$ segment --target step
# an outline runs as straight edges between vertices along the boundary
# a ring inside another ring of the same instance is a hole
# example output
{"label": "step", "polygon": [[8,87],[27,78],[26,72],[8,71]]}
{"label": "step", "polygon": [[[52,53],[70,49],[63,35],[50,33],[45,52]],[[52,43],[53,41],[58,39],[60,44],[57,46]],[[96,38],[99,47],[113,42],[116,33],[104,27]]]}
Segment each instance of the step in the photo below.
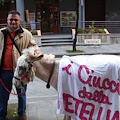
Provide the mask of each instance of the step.
{"label": "step", "polygon": [[73,42],[72,39],[51,39],[47,40],[41,40],[42,44],[47,43],[55,43],[64,42],[62,43],[69,42]]}
{"label": "step", "polygon": [[72,38],[72,35],[43,35],[42,34],[41,39],[57,39],[55,38],[59,39]]}
{"label": "step", "polygon": [[41,40],[59,40],[64,39],[62,40],[67,39],[72,39],[72,37],[53,37],[55,36],[51,37],[41,38]]}
{"label": "step", "polygon": [[69,45],[73,44],[72,35],[70,34],[61,34],[63,35],[59,34],[54,34],[56,35],[42,35],[41,38],[41,46],[52,46],[65,45]]}
{"label": "step", "polygon": [[69,45],[73,45],[73,42],[69,42],[67,43],[47,43],[41,44],[42,48],[44,46],[58,46]]}

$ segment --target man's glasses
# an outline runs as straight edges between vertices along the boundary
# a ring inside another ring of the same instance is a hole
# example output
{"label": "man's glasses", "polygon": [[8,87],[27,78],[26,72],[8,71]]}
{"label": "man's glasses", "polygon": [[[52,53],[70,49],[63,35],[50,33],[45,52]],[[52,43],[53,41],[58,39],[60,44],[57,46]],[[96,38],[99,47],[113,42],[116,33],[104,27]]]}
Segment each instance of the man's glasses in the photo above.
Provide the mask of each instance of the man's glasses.
{"label": "man's glasses", "polygon": [[13,21],[17,22],[19,20],[17,19],[8,19],[12,22]]}

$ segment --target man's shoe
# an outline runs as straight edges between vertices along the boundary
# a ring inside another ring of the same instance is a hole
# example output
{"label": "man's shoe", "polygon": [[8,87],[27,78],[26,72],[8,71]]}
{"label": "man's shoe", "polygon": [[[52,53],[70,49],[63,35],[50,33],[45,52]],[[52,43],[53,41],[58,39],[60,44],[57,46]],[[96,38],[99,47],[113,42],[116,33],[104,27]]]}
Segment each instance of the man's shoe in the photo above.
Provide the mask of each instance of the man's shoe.
{"label": "man's shoe", "polygon": [[20,118],[20,120],[27,120],[27,116],[25,115],[21,115]]}

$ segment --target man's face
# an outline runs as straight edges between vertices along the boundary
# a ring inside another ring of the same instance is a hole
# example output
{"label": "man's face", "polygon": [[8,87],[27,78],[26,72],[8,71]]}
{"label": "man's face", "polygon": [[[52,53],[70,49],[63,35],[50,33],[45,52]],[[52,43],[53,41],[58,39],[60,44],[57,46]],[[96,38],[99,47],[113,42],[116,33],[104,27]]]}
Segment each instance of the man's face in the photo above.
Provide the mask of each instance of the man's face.
{"label": "man's face", "polygon": [[8,27],[13,31],[14,31],[19,27],[21,20],[19,15],[17,14],[9,14],[7,19]]}

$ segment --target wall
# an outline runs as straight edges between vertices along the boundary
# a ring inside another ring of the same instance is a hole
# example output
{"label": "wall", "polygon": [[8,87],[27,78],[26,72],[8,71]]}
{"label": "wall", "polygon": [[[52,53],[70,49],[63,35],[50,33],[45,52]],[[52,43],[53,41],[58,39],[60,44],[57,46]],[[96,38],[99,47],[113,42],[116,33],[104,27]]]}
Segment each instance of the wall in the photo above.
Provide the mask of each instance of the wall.
{"label": "wall", "polygon": [[120,19],[120,0],[106,0],[106,21],[119,21]]}
{"label": "wall", "polygon": [[59,0],[59,7],[60,11],[70,11],[74,10],[72,11],[76,10],[76,7],[75,0],[69,0],[69,3],[68,0]]}
{"label": "wall", "polygon": [[[68,0],[59,0],[59,11],[76,11],[76,5],[75,0],[69,0],[69,3]],[[60,27],[60,31],[59,29],[60,33],[66,33],[64,34],[69,33],[70,35],[71,31],[71,27]]]}
{"label": "wall", "polygon": [[[76,11],[76,7],[75,0],[69,0],[69,3],[68,0],[59,0],[59,11]],[[31,1],[27,0],[23,0],[25,1],[24,5],[25,3],[25,10],[29,10],[29,12],[35,12],[36,8],[35,0],[29,0]],[[59,31],[61,32],[59,33],[66,33],[64,34],[69,33],[70,35],[71,31],[71,28],[69,27],[60,27]],[[29,6],[28,4],[29,2]]]}
{"label": "wall", "polygon": [[36,8],[35,0],[23,0],[25,1],[24,5],[25,3],[25,10],[29,10],[29,12],[35,12]]}
{"label": "wall", "polygon": [[105,21],[105,0],[85,0],[85,21],[94,21],[92,20],[97,21]]}

